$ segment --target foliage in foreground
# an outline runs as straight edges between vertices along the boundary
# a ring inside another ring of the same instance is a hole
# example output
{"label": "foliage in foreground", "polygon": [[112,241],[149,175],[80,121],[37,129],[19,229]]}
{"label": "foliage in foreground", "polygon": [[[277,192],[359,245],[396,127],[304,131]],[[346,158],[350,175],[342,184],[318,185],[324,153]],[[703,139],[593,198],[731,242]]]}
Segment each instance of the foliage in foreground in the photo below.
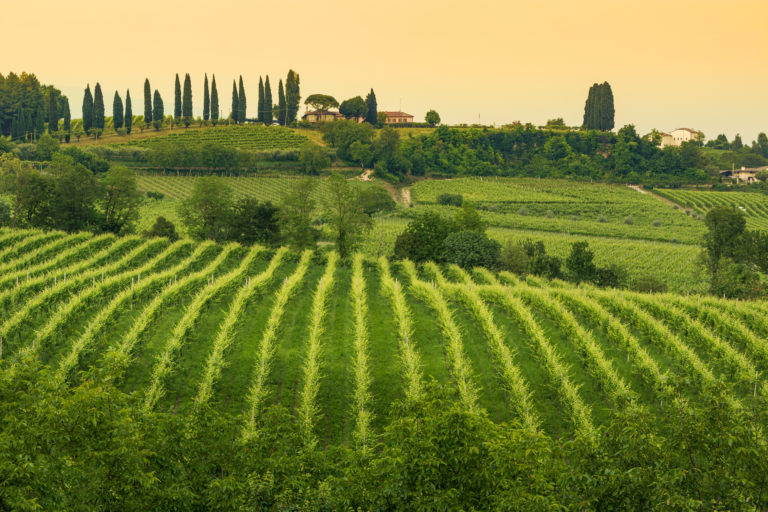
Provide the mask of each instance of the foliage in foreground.
{"label": "foliage in foreground", "polygon": [[359,451],[344,447],[309,448],[289,412],[275,408],[259,418],[259,435],[245,442],[237,435],[243,418],[224,416],[203,407],[191,416],[143,412],[135,396],[124,394],[98,372],[84,375],[80,385],[71,389],[53,385],[47,370],[31,365],[11,379],[0,370],[0,482],[0,509],[5,510],[432,510],[626,510],[764,509],[768,504],[768,453],[760,430],[768,418],[764,392],[739,414],[725,413],[722,390],[712,389],[702,405],[694,407],[682,400],[671,401],[663,421],[634,403],[617,408],[608,427],[601,428],[598,447],[574,441],[561,444],[534,430],[492,422],[482,413],[470,413],[434,384],[420,401],[394,407],[372,450]]}

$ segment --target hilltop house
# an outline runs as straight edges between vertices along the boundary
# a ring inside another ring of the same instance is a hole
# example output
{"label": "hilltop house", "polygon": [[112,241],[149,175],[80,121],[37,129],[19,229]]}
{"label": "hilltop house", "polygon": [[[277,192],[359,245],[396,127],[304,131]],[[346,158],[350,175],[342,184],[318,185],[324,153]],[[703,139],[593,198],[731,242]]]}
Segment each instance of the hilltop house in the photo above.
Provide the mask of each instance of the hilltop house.
{"label": "hilltop house", "polygon": [[322,110],[315,110],[313,111],[307,111],[302,118],[302,119],[306,120],[311,123],[328,122],[334,121],[340,119],[344,119],[344,116],[338,112]]}
{"label": "hilltop house", "polygon": [[382,113],[386,114],[386,124],[407,123],[414,123],[414,116],[400,111],[386,111]]}
{"label": "hilltop house", "polygon": [[674,130],[669,134],[672,138],[672,142],[670,145],[678,147],[682,145],[682,143],[694,140],[699,140],[700,135],[698,131],[688,128],[679,128]]}

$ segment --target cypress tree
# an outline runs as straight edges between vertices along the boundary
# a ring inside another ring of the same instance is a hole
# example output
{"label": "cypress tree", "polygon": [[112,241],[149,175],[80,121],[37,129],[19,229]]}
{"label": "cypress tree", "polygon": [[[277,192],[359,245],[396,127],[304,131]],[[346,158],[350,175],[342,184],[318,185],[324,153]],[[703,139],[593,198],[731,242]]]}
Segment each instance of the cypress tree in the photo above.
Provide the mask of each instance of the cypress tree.
{"label": "cypress tree", "polygon": [[35,139],[39,138],[43,134],[45,130],[45,114],[43,110],[42,106],[38,106],[38,108],[35,117],[35,127],[34,129]]}
{"label": "cypress tree", "polygon": [[185,126],[187,128],[192,121],[193,117],[192,98],[191,80],[189,74],[186,74],[185,77],[183,95],[183,102],[182,113]]}
{"label": "cypress tree", "polygon": [[128,90],[126,91],[125,114],[125,122],[126,134],[130,135],[132,128],[132,107],[130,95],[130,91]]}
{"label": "cypress tree", "polygon": [[206,72],[204,82],[204,91],[203,120],[208,122],[210,115],[210,98],[208,78]]}
{"label": "cypress tree", "polygon": [[258,95],[257,116],[257,122],[265,122],[265,114],[264,116],[265,109],[264,105],[265,101],[265,95],[264,84],[262,79],[260,76],[259,81]]}
{"label": "cypress tree", "polygon": [[153,119],[152,98],[149,80],[145,78],[144,89],[144,121],[146,126],[149,127],[152,123]]}
{"label": "cypress tree", "polygon": [[58,103],[56,95],[52,90],[49,94],[48,117],[48,129],[50,133],[55,133],[58,129],[58,120],[59,118]]}
{"label": "cypress tree", "polygon": [[117,131],[123,127],[123,104],[118,92],[116,90],[113,100],[113,126],[115,131]]}
{"label": "cypress tree", "polygon": [[179,77],[177,73],[175,78],[174,101],[174,118],[177,124],[180,120],[182,116],[182,98],[181,87]]}
{"label": "cypress tree", "polygon": [[84,94],[82,109],[82,119],[83,129],[85,133],[90,133],[92,125],[93,107],[93,98],[90,90],[90,86],[87,84]]}
{"label": "cypress tree", "polygon": [[237,85],[235,80],[233,80],[232,101],[231,119],[236,123],[238,122],[239,109],[238,106],[238,99]]}
{"label": "cypress tree", "polygon": [[601,115],[601,129],[606,130],[612,130],[615,125],[615,117],[614,98],[610,84],[607,81],[602,84],[601,105],[600,113]]}
{"label": "cypress tree", "polygon": [[99,83],[97,83],[94,90],[93,122],[92,123],[93,128],[99,130],[103,130],[105,125],[105,112],[102,91]]}
{"label": "cypress tree", "polygon": [[273,118],[273,108],[271,88],[269,78],[267,75],[264,86],[264,123],[268,125],[272,124]]}
{"label": "cypress tree", "polygon": [[366,116],[365,121],[375,126],[378,122],[377,99],[372,88],[370,92],[367,96],[366,99],[367,112]]}
{"label": "cypress tree", "polygon": [[162,124],[164,117],[164,107],[162,99],[158,90],[154,90],[153,107],[152,117],[155,129],[158,131]]}
{"label": "cypress tree", "polygon": [[583,120],[582,127],[587,130],[592,129],[592,115],[593,109],[595,85],[592,85],[589,90],[587,99],[585,103]]}
{"label": "cypress tree", "polygon": [[63,109],[62,107],[63,123],[63,129],[66,143],[69,143],[71,134],[71,114],[68,99],[67,97],[62,97]]}
{"label": "cypress tree", "polygon": [[281,125],[285,125],[286,115],[286,100],[283,87],[283,82],[281,78],[279,82],[278,93],[278,123]]}
{"label": "cypress tree", "polygon": [[246,119],[246,98],[242,76],[240,76],[239,81],[238,109],[238,118],[240,123],[244,123]]}
{"label": "cypress tree", "polygon": [[218,95],[215,78],[215,75],[212,76],[211,91],[211,118],[215,127],[218,121],[220,116]]}
{"label": "cypress tree", "polygon": [[285,124],[287,125],[296,121],[299,108],[299,103],[301,98],[300,93],[300,77],[295,71],[289,70],[287,77],[285,86],[286,106],[286,115]]}

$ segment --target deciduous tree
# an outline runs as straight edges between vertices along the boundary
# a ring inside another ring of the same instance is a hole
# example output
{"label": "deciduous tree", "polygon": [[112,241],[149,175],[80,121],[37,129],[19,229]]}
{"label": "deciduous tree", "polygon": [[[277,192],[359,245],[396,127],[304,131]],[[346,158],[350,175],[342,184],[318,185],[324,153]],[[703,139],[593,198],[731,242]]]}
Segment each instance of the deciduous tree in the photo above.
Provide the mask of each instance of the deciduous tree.
{"label": "deciduous tree", "polygon": [[339,107],[338,101],[332,96],[324,94],[312,94],[305,99],[305,105],[308,105],[315,110],[323,111],[327,111],[331,108]]}
{"label": "deciduous tree", "polygon": [[196,180],[189,198],[183,202],[180,212],[183,222],[192,236],[200,239],[221,240],[225,238],[232,207],[232,190],[222,178],[208,176]]}

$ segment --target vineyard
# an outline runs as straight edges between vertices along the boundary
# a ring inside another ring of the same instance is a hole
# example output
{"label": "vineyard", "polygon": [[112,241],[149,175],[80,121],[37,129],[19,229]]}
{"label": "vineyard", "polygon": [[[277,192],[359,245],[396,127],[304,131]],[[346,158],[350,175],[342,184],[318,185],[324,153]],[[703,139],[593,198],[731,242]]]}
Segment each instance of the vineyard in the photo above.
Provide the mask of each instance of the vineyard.
{"label": "vineyard", "polygon": [[367,451],[385,426],[391,404],[397,401],[416,404],[423,400],[427,383],[433,380],[455,390],[455,401],[465,411],[485,411],[494,422],[519,422],[527,431],[599,445],[598,428],[634,404],[641,404],[661,419],[677,398],[701,402],[714,387],[725,389],[727,414],[745,412],[754,396],[768,394],[765,373],[768,368],[768,304],[732,301],[703,296],[649,295],[519,279],[513,274],[397,262],[357,255],[349,263],[340,261],[333,252],[291,254],[288,250],[138,238],[0,230],[1,364],[11,378],[33,359],[46,364],[61,387],[78,384],[85,369],[99,368],[124,391],[137,393],[144,410],[195,417],[205,405],[239,417],[242,439],[259,437],[266,409],[277,403],[297,425],[307,446],[348,445]]}
{"label": "vineyard", "polygon": [[710,208],[717,206],[726,206],[738,209],[744,213],[747,221],[747,228],[753,230],[768,230],[768,198],[765,194],[749,192],[725,192],[677,189],[659,189],[654,192],[667,198],[684,208],[705,215]]}
{"label": "vineyard", "polygon": [[289,149],[297,149],[309,142],[308,138],[294,130],[276,126],[240,126],[235,125],[231,126],[221,126],[213,128],[189,130],[179,129],[166,135],[148,138],[130,143],[134,145],[149,147],[159,144],[166,143],[197,145],[211,143],[227,147],[245,150],[258,151]]}

